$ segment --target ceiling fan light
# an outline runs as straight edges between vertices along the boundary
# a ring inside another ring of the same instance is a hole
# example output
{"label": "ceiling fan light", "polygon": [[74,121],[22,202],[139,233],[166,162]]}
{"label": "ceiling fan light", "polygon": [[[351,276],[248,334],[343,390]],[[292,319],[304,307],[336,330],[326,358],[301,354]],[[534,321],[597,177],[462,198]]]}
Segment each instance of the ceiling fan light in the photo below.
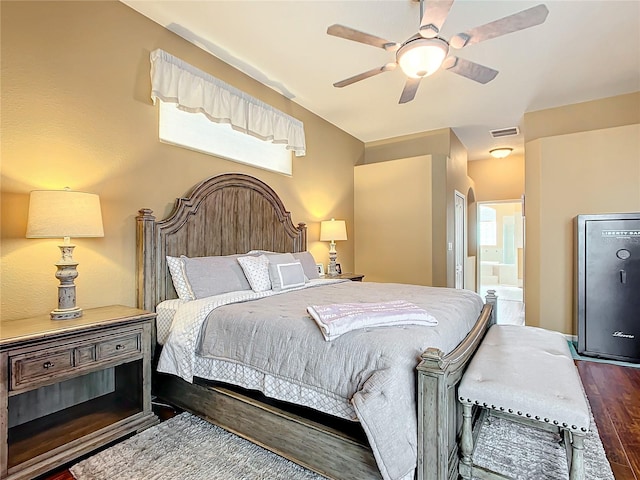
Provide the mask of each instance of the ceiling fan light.
{"label": "ceiling fan light", "polygon": [[511,153],[513,149],[509,147],[501,147],[490,150],[489,154],[490,153],[494,158],[504,158],[511,154]]}
{"label": "ceiling fan light", "polygon": [[443,40],[436,38],[423,38],[419,37],[404,44],[397,52],[397,61],[403,71],[408,77],[415,78],[420,78],[428,76],[432,74],[440,68],[448,52],[448,44]]}

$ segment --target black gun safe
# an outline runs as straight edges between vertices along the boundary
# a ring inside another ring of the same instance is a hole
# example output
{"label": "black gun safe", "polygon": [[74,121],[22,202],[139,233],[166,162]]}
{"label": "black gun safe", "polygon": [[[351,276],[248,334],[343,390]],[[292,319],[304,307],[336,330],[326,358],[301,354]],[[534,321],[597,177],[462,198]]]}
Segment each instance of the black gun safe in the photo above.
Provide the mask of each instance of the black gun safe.
{"label": "black gun safe", "polygon": [[624,214],[578,215],[575,220],[576,230],[576,303],[575,308],[578,336],[578,353],[589,356],[612,359],[636,363],[640,363],[640,213],[622,213]]}

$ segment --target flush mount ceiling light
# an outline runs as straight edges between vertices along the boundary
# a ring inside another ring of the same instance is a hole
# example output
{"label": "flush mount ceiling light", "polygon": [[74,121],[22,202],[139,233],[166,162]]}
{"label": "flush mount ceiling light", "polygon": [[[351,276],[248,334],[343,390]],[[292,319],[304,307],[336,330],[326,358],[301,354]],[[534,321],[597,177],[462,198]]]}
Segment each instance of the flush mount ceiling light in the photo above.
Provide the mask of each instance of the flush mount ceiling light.
{"label": "flush mount ceiling light", "polygon": [[512,148],[508,147],[501,147],[499,148],[491,149],[489,153],[495,158],[504,158],[511,154],[513,150]]}
{"label": "flush mount ceiling light", "polygon": [[423,38],[419,36],[414,39],[409,41],[398,49],[396,57],[398,64],[406,75],[411,78],[422,78],[431,75],[440,68],[449,50],[449,45],[444,41],[438,38]]}

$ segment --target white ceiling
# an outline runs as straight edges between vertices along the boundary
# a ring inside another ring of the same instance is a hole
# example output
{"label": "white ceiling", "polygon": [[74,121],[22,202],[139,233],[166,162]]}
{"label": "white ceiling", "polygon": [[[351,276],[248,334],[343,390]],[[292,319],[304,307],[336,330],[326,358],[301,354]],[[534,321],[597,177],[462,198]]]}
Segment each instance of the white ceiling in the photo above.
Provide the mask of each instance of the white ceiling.
{"label": "white ceiling", "polygon": [[[498,140],[490,137],[489,130],[522,125],[523,113],[622,94],[640,90],[640,0],[550,0],[545,2],[550,13],[542,25],[466,47],[456,55],[493,68],[500,72],[493,82],[483,85],[446,71],[440,71],[422,80],[414,101],[403,105],[397,104],[406,80],[401,70],[387,72],[340,89],[331,86],[337,81],[395,60],[394,54],[374,47],[326,35],[327,26],[337,23],[401,43],[417,32],[420,21],[420,6],[415,0],[343,0],[339,1],[273,0],[192,1],[188,0],[122,0],[125,4],[289,98],[364,142],[447,127],[451,127],[466,147],[471,160],[488,157],[488,149],[504,145],[513,147],[516,153],[523,153],[523,134]],[[541,3],[525,0],[456,0],[441,31],[444,38]]]}

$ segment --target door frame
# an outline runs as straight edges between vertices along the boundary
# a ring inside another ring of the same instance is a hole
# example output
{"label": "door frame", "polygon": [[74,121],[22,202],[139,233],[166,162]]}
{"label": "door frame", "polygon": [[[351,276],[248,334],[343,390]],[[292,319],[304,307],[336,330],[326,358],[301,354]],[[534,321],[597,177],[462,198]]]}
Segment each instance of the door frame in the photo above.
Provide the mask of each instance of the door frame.
{"label": "door frame", "polygon": [[467,206],[466,195],[454,189],[454,231],[453,254],[454,276],[454,287],[460,289],[465,288],[465,265],[467,254]]}

